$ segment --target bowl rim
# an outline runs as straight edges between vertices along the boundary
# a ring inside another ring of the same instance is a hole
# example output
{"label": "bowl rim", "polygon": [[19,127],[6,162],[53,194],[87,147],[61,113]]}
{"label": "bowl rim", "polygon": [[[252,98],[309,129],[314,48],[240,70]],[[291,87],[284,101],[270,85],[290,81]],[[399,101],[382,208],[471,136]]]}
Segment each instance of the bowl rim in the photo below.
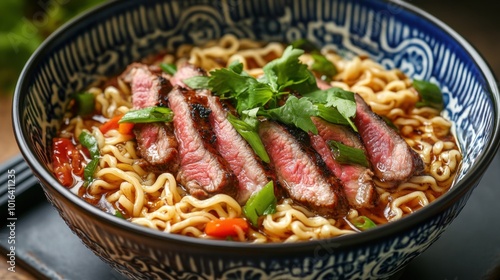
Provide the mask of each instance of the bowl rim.
{"label": "bowl rim", "polygon": [[334,244],[336,250],[360,245],[395,236],[402,232],[410,230],[416,225],[422,223],[445,210],[453,204],[478,183],[499,148],[500,136],[500,95],[496,79],[490,67],[472,44],[443,22],[427,12],[409,3],[396,0],[383,0],[379,1],[402,7],[405,11],[418,17],[424,18],[441,30],[465,49],[466,53],[470,56],[484,77],[487,85],[487,89],[493,103],[495,120],[491,138],[471,169],[452,189],[438,199],[414,213],[400,220],[382,225],[368,231],[323,239],[288,243],[270,243],[260,244],[244,242],[230,242],[223,240],[217,240],[196,238],[175,234],[171,234],[141,226],[113,216],[88,203],[60,184],[42,164],[37,161],[32,149],[24,138],[21,124],[22,104],[21,97],[30,80],[30,76],[35,72],[36,66],[52,48],[60,43],[64,34],[95,20],[96,13],[104,11],[111,11],[115,6],[124,8],[128,5],[141,5],[124,1],[112,0],[93,7],[70,20],[55,31],[39,46],[26,63],[20,75],[14,92],[12,104],[12,122],[16,141],[24,158],[34,173],[42,182],[43,188],[50,188],[74,206],[102,222],[106,223],[120,231],[127,231],[135,235],[149,238],[153,241],[171,241],[184,246],[195,246],[206,249],[217,249],[223,252],[239,251],[246,252],[272,253],[277,254],[305,250],[321,244]]}

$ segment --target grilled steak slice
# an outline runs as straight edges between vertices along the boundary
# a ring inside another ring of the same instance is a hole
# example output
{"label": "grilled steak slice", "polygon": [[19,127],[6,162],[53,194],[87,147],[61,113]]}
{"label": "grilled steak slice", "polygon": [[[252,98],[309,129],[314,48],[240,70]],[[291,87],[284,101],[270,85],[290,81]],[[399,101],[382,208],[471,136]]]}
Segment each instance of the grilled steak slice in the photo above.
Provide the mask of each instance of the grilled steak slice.
{"label": "grilled steak slice", "polygon": [[206,97],[197,95],[193,90],[184,89],[176,86],[169,94],[168,98],[169,106],[174,113],[173,124],[174,122],[174,131],[179,144],[180,168],[176,179],[188,190],[190,194],[198,198],[205,198],[220,193],[224,193],[234,197],[236,194],[236,186],[238,182],[227,161],[222,158],[213,145],[216,139],[210,126],[208,118],[211,111],[207,108],[207,102]]}
{"label": "grilled steak slice", "polygon": [[361,96],[355,93],[356,105],[357,103],[356,116],[354,120],[366,149],[369,159],[373,167],[375,175],[382,181],[388,181],[399,182],[408,180],[412,176],[421,173],[424,169],[424,165],[422,160],[418,154],[408,145],[404,139],[391,128],[386,123],[381,117],[374,113]]}
{"label": "grilled steak slice", "polygon": [[227,113],[224,109],[218,97],[212,96],[208,90],[197,91],[198,94],[206,96],[211,113],[209,116],[210,123],[216,136],[215,146],[223,158],[227,160],[232,170],[237,177],[239,184],[237,200],[242,206],[254,192],[258,191],[267,183],[274,178],[270,171],[268,166],[257,157],[250,146],[246,141],[234,128],[227,118]]}
{"label": "grilled steak slice", "polygon": [[179,165],[178,151],[177,148],[178,144],[173,132],[172,124],[154,123],[147,123],[145,124],[136,124],[134,127],[138,149],[140,154],[147,162],[150,166],[146,166],[147,169],[156,172],[167,172],[176,173],[178,169]]}
{"label": "grilled steak slice", "polygon": [[274,166],[279,183],[283,186],[290,197],[296,201],[307,206],[317,213],[323,215],[334,217],[340,217],[346,214],[347,210],[347,205],[339,184],[333,176],[327,176],[329,172],[321,168],[317,163],[324,164],[321,159],[309,153],[306,146],[302,144],[282,126],[274,122],[268,121],[261,123],[259,133]]}
{"label": "grilled steak slice", "polygon": [[[254,192],[258,191],[268,182],[273,178],[269,169],[255,154],[249,145],[234,128],[227,119],[227,113],[218,97],[213,96],[209,90],[198,90],[196,93],[207,98],[208,105],[211,111],[209,117],[210,123],[216,136],[215,147],[220,154],[228,163],[238,180],[238,193],[236,198],[242,206]],[[207,73],[202,69],[190,64],[186,64],[180,68],[172,78],[171,82],[180,86],[185,86],[182,80],[196,76],[203,76]]]}
{"label": "grilled steak slice", "polygon": [[356,134],[347,127],[330,123],[320,118],[314,117],[311,118],[318,130],[318,135],[309,134],[313,148],[320,154],[326,165],[329,169],[342,183],[347,198],[350,205],[357,208],[364,207],[373,207],[377,198],[377,193],[372,181],[373,172],[368,168],[359,165],[341,164],[335,160],[328,145],[328,141],[333,140],[355,148],[364,149],[361,141]]}
{"label": "grilled steak slice", "polygon": [[[179,166],[179,161],[177,147],[177,142],[171,124],[157,123],[148,123],[144,124],[136,124],[134,127],[134,133],[136,137],[139,152],[142,158],[148,163],[144,168],[156,172],[169,172],[176,173]],[[123,75],[125,81],[129,82],[131,86],[133,107],[137,109],[154,106],[164,106],[166,96],[172,87],[169,81],[163,77],[155,74],[145,65],[137,63],[131,64]]]}
{"label": "grilled steak slice", "polygon": [[136,109],[160,105],[159,104],[160,102],[173,87],[168,80],[158,73],[150,71],[150,68],[146,65],[138,63],[133,63],[127,68],[122,76],[123,80],[131,85],[133,107]]}

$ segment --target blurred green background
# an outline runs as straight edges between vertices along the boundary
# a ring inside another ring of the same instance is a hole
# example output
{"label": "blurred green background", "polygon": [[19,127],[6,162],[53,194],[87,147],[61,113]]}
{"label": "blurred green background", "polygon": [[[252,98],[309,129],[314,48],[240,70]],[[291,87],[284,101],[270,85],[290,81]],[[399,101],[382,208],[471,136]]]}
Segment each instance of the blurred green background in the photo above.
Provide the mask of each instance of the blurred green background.
{"label": "blurred green background", "polygon": [[95,5],[103,2],[103,0],[87,0],[83,1],[71,0],[0,0],[0,96],[11,95],[18,77],[25,63],[41,42],[56,29],[67,21],[83,11]]}

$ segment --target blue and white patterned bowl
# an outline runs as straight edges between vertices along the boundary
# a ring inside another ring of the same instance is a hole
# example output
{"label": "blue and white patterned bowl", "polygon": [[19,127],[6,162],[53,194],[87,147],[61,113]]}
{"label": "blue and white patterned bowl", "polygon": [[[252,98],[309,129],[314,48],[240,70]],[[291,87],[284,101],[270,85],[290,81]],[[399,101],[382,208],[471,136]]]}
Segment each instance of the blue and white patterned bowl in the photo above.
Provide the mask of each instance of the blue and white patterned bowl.
{"label": "blue and white patterned bowl", "polygon": [[[79,17],[56,32],[40,47],[28,62],[18,82],[13,103],[14,130],[22,153],[42,184],[47,197],[73,231],[96,254],[118,271],[131,278],[144,279],[380,279],[389,278],[438,239],[449,223],[459,214],[496,152],[500,139],[499,116],[500,99],[494,76],[479,54],[458,34],[430,15],[404,2],[328,0],[271,0],[267,1],[223,0],[212,1],[196,0],[158,1],[115,1],[107,3]],[[328,45],[347,56],[365,54],[388,67],[398,67],[411,77],[433,81],[444,90],[447,116],[456,123],[456,134],[465,158],[455,186],[450,192],[427,207],[402,220],[362,233],[330,239],[290,244],[251,244],[203,240],[157,232],[111,216],[86,203],[59,184],[48,169],[51,139],[59,128],[70,94],[84,89],[92,83],[122,71],[126,65],[148,54],[165,49],[174,49],[182,43],[200,44],[228,33],[244,38],[290,42],[299,38],[306,38],[321,45]]]}

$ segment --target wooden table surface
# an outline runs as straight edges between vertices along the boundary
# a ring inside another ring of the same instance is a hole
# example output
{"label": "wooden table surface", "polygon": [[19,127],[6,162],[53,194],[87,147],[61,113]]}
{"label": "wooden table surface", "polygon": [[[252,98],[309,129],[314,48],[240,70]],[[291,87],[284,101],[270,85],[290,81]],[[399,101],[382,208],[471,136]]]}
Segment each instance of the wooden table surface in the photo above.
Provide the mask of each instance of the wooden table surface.
{"label": "wooden table surface", "polygon": [[[493,8],[496,2],[491,0],[465,1],[458,1],[446,0],[442,1],[420,0],[409,1],[414,5],[422,7],[425,10],[436,16],[456,30],[476,47],[490,65],[497,76],[500,77],[500,55],[497,54],[500,49],[500,18],[496,13],[497,9]],[[11,97],[5,96],[0,96],[0,146],[3,150],[0,154],[0,163],[20,153],[14,138],[11,122]],[[0,256],[0,279],[36,279],[20,267],[16,265],[16,273],[12,273],[7,270],[6,256]]]}

